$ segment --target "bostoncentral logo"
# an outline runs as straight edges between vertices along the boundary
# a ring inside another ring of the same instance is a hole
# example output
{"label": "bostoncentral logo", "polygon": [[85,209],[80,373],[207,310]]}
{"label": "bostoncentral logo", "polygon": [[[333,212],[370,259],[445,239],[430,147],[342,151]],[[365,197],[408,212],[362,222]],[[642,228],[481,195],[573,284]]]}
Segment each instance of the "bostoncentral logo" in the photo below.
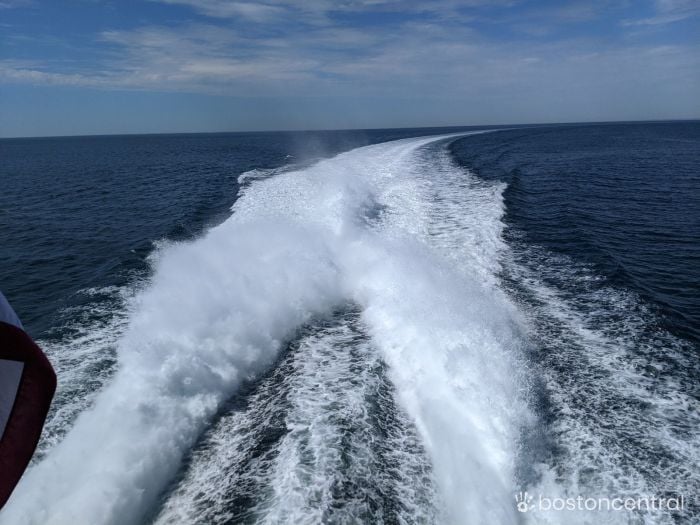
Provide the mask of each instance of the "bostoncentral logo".
{"label": "bostoncentral logo", "polygon": [[522,513],[526,512],[530,510],[534,509],[534,505],[532,504],[533,496],[529,495],[527,491],[523,492],[516,493],[515,497],[517,510]]}

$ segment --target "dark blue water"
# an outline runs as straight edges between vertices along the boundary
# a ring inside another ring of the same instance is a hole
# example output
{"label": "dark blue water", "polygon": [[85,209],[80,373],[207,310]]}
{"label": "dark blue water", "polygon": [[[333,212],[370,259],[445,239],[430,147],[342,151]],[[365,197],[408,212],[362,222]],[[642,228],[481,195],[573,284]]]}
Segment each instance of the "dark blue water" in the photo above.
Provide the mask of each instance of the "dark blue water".
{"label": "dark blue water", "polygon": [[[140,294],[151,286],[174,296],[192,280],[216,292],[220,282],[239,285],[226,274],[242,271],[243,288],[265,292],[268,282],[294,293],[297,276],[316,271],[312,260],[297,264],[316,248],[313,238],[301,237],[298,254],[267,228],[269,218],[251,202],[256,196],[292,223],[292,216],[311,232],[340,201],[353,210],[355,194],[376,183],[373,170],[390,182],[360,206],[360,225],[382,242],[377,261],[394,256],[423,283],[424,297],[440,307],[442,269],[421,262],[427,245],[434,261],[454,255],[477,301],[483,285],[496,298],[432,326],[386,324],[383,329],[420,344],[424,330],[436,363],[450,363],[443,382],[459,392],[476,382],[473,414],[479,428],[515,426],[512,488],[483,478],[484,493],[471,500],[491,506],[495,490],[506,491],[505,515],[514,511],[510,489],[551,496],[691,496],[700,490],[700,122],[518,127],[434,142],[357,151],[327,163],[320,173],[331,181],[321,190],[318,209],[306,200],[316,161],[365,146],[404,138],[453,133],[471,128],[90,137],[0,140],[0,287],[58,368],[59,388],[37,458],[40,462],[109,387],[120,367],[134,367],[133,341],[127,342],[121,366],[118,348],[133,320],[145,326]],[[216,389],[228,366],[207,349],[234,346],[222,325],[235,324],[248,307],[264,317],[278,306],[251,296],[208,310],[209,295],[197,296],[186,307],[207,322],[169,340],[170,319],[154,319],[154,352],[162,339],[176,348],[151,362],[152,371],[128,370],[134,378],[148,377],[153,384],[123,381],[116,398],[156,392],[137,417],[96,410],[98,421],[131,421],[113,442],[117,454],[155,429],[175,451],[173,472],[152,474],[158,496],[140,514],[158,523],[286,521],[303,514],[331,521],[440,522],[444,505],[433,471],[431,450],[461,450],[462,445],[426,440],[396,390],[414,384],[385,363],[358,299],[368,288],[353,282],[355,298],[304,324],[293,337],[281,341],[277,359],[230,396]],[[202,235],[228,219],[238,196],[259,222],[233,231],[252,237],[251,252],[273,260],[281,243],[298,275],[288,274],[286,264],[267,272],[266,263],[230,251],[229,239],[203,243]],[[700,512],[693,502],[685,512],[616,514],[605,523],[691,523]],[[448,411],[461,400],[440,388],[417,395],[428,411],[459,427],[463,424]],[[479,354],[480,335],[493,329],[518,370],[503,372],[490,353]],[[464,444],[465,457],[503,458],[510,450],[476,440]],[[528,404],[528,414],[507,413],[499,403],[512,385]],[[119,470],[96,475],[87,463],[68,470],[64,479],[118,479]],[[171,424],[184,434],[192,427],[178,424],[180,404],[193,422],[196,439],[182,442],[168,433]],[[193,400],[200,393],[224,397],[211,417]],[[456,379],[448,373],[464,351],[479,356]],[[181,245],[202,249],[201,267],[183,263]],[[413,286],[386,273],[386,297]],[[253,360],[265,334],[245,334],[253,342],[239,350]],[[392,220],[400,221],[411,238],[404,247],[394,237]],[[163,249],[169,259],[158,286],[151,282]],[[426,362],[415,370],[416,382],[433,363],[432,355],[412,355]],[[467,486],[480,472],[463,472],[449,481]],[[126,466],[126,479],[151,479],[150,473]],[[397,220],[396,201],[410,207],[415,216]],[[275,186],[262,184],[286,173],[300,178]],[[517,314],[516,336],[510,336],[510,305]],[[355,177],[362,180],[358,188],[337,181]],[[299,233],[284,222],[276,224],[289,236]],[[73,444],[96,434],[83,428]],[[294,206],[300,202],[312,208],[308,217]],[[119,489],[132,496],[139,488],[126,484]],[[53,494],[46,499],[61,507],[62,498]],[[573,523],[568,516],[552,523]]]}
{"label": "dark blue water", "polygon": [[664,328],[700,342],[700,124],[696,122],[676,123],[593,125],[517,130],[473,136],[454,143],[453,152],[460,163],[487,180],[503,180],[508,186],[505,192],[507,240],[538,245],[584,263],[591,263],[608,284],[633,290],[660,309]]}

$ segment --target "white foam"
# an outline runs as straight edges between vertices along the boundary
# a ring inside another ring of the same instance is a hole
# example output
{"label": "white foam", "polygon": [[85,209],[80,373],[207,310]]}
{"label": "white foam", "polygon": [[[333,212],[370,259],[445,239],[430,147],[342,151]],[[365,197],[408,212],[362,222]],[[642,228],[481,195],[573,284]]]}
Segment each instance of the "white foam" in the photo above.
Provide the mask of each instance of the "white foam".
{"label": "white foam", "polygon": [[78,414],[88,408],[102,388],[110,379],[116,369],[116,345],[126,328],[130,301],[143,282],[136,279],[130,287],[118,287],[114,286],[81,290],[79,294],[89,298],[86,304],[65,309],[59,312],[59,322],[54,331],[62,333],[62,337],[37,341],[48,356],[59,379],[55,396],[33,462],[42,459],[47,452],[60,441],[73,424]]}
{"label": "white foam", "polygon": [[405,414],[394,405],[377,351],[362,333],[353,312],[311,324],[272,372],[246,396],[244,406],[235,405],[216,424],[196,450],[181,481],[168,499],[155,523],[229,522],[291,523],[411,521],[434,522],[440,506],[436,505],[427,460]]}
{"label": "white foam", "polygon": [[[447,518],[452,523],[517,523],[512,497],[518,427],[527,416],[517,365],[520,342],[517,315],[485,275],[485,268],[498,263],[501,205],[499,187],[464,186],[463,191],[485,191],[484,214],[451,221],[451,235],[435,235],[435,227],[446,218],[437,211],[436,196],[448,197],[450,182],[438,179],[457,169],[444,163],[435,174],[422,159],[422,148],[441,138],[408,139],[357,149],[307,168],[252,182],[234,206],[232,217],[196,241],[165,247],[155,261],[152,283],[136,298],[126,333],[118,342],[118,371],[90,408],[83,412],[63,441],[26,475],[0,519],[0,523],[61,524],[131,523],[143,519],[215,412],[246,378],[255,376],[271,365],[281,345],[305,320],[349,299],[361,306],[363,320],[387,364],[401,404],[414,421],[431,459]],[[463,249],[464,260],[449,255],[456,242],[473,243],[476,238],[481,242]]]}
{"label": "white foam", "polygon": [[271,168],[267,169],[257,168],[247,171],[238,176],[237,181],[238,185],[244,187],[249,185],[256,181],[265,179],[290,170],[292,166],[285,166],[277,168]]}
{"label": "white foam", "polygon": [[[552,498],[575,498],[579,496],[597,498],[684,497],[691,506],[693,487],[700,486],[700,403],[691,394],[698,368],[690,345],[654,325],[659,321],[635,294],[606,285],[594,271],[564,256],[556,256],[537,246],[525,246],[515,251],[516,260],[508,265],[513,279],[531,295],[524,308],[532,323],[533,337],[539,340],[538,374],[544,380],[553,417],[548,431],[557,438],[557,455],[538,466],[541,478],[526,488],[531,494]],[[663,509],[638,512],[552,512],[528,516],[531,523],[614,524],[622,523],[669,524],[687,516]]]}

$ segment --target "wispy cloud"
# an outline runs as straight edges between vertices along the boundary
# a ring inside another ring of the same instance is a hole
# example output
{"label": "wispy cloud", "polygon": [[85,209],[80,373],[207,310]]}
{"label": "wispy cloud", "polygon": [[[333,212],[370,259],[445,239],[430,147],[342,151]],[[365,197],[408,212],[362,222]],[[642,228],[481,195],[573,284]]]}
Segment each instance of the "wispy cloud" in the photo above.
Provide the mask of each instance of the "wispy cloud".
{"label": "wispy cloud", "polygon": [[334,14],[345,13],[375,13],[379,12],[409,15],[428,14],[442,18],[459,16],[462,9],[513,4],[516,0],[432,0],[428,2],[420,0],[306,0],[302,1],[290,0],[240,1],[234,0],[150,0],[156,2],[187,6],[202,15],[215,18],[245,19],[254,22],[263,23],[279,20],[283,17],[290,21],[315,25],[322,24],[330,24]]}
{"label": "wispy cloud", "polygon": [[[570,105],[593,113],[612,104],[623,105],[626,100],[647,99],[700,86],[700,48],[697,42],[669,45],[657,41],[631,40],[614,45],[594,35],[569,35],[566,28],[579,27],[617,8],[603,1],[592,4],[574,2],[547,8],[525,9],[527,4],[494,10],[491,4],[446,0],[431,2],[380,0],[351,0],[341,3],[319,0],[298,3],[288,0],[246,3],[217,0],[153,0],[184,5],[205,18],[188,14],[176,22],[97,31],[93,42],[83,42],[92,52],[87,58],[66,63],[55,60],[0,60],[0,83],[81,86],[105,90],[142,90],[273,98],[280,101],[295,97],[372,97],[376,99],[418,99],[441,105],[446,100],[454,101],[455,107],[478,107],[480,111],[503,112],[508,107],[529,107],[545,112]],[[518,31],[519,23],[545,28],[558,27],[557,36],[530,36]],[[688,14],[691,4],[678,1],[656,5],[658,12]],[[497,38],[482,28],[497,28],[508,37]]]}
{"label": "wispy cloud", "polygon": [[17,8],[26,7],[34,5],[34,0],[2,0],[0,3],[0,9],[10,9]]}
{"label": "wispy cloud", "polygon": [[655,13],[652,17],[633,19],[626,19],[621,23],[625,26],[650,26],[667,24],[680,21],[700,15],[700,2],[697,0],[656,0],[655,5]]}
{"label": "wispy cloud", "polygon": [[221,0],[155,0],[163,3],[183,5],[191,7],[205,15],[216,18],[229,18],[240,17],[252,20],[258,22],[267,22],[271,20],[278,19],[285,14],[286,10],[280,6],[266,3],[254,2],[245,2]]}
{"label": "wispy cloud", "polygon": [[191,24],[178,27],[149,26],[131,30],[105,31],[98,38],[109,46],[101,64],[70,72],[56,71],[47,63],[0,62],[0,81],[89,86],[104,89],[126,89],[193,92],[247,96],[251,94],[266,96],[395,96],[450,97],[456,99],[506,99],[514,96],[529,97],[547,92],[556,93],[560,99],[590,96],[594,92],[621,92],[627,89],[651,89],[661,82],[700,85],[700,51],[697,47],[640,45],[608,50],[591,38],[542,43],[505,42],[497,43],[482,38],[472,29],[456,25],[447,31],[444,25],[426,22],[406,22],[386,32],[369,32],[351,28],[335,31],[324,27],[287,34],[278,38],[246,35],[235,29],[209,24]]}

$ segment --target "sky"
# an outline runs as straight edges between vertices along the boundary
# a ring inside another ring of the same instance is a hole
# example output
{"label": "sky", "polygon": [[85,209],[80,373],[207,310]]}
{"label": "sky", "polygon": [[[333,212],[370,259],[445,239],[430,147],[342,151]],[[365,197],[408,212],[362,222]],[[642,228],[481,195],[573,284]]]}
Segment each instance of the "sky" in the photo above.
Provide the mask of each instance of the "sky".
{"label": "sky", "polygon": [[0,0],[0,137],[135,133],[234,131],[292,129],[331,129],[700,118],[700,0],[561,0],[47,0]]}

